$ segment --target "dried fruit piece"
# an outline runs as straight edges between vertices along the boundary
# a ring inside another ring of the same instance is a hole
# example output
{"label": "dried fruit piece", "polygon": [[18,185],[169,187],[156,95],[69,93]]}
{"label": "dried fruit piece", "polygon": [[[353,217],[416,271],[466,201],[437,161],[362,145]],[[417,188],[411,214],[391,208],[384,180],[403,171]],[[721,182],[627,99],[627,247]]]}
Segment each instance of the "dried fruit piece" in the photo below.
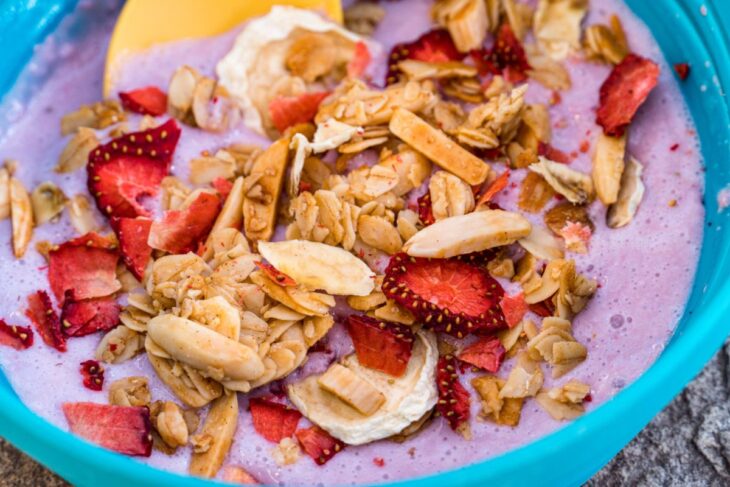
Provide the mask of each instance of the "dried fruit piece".
{"label": "dried fruit piece", "polygon": [[116,267],[119,256],[114,242],[95,233],[88,234],[66,242],[49,252],[49,258],[48,277],[51,288],[58,302],[63,303],[66,291],[72,290],[76,300],[107,296],[119,290],[121,285],[116,276]]}
{"label": "dried fruit piece", "polygon": [[600,102],[596,121],[598,125],[602,126],[605,135],[617,137],[622,136],[638,110],[658,83],[660,70],[658,65],[652,61],[632,53],[627,56],[622,62],[615,67],[600,89]]}
{"label": "dried fruit piece", "polygon": [[595,229],[595,226],[590,218],[586,206],[574,205],[569,202],[561,202],[556,205],[546,212],[544,216],[544,220],[548,228],[556,235],[561,235],[563,230],[568,223],[577,223],[587,227],[592,231]]}
{"label": "dried fruit piece", "polygon": [[499,339],[495,336],[481,338],[467,347],[458,354],[458,359],[469,364],[484,370],[494,373],[498,371],[505,357],[506,351]]}
{"label": "dried fruit piece", "polygon": [[14,325],[9,325],[2,319],[0,319],[0,345],[8,346],[18,350],[23,350],[32,346],[34,341],[33,330],[29,327],[25,327]]}
{"label": "dried fruit piece", "polygon": [[463,56],[456,47],[448,31],[443,29],[429,31],[424,34],[415,41],[408,43],[396,44],[391,51],[388,61],[388,70],[386,78],[386,84],[389,85],[398,81],[400,72],[397,66],[402,61],[407,59],[435,63],[461,60]]}
{"label": "dried fruit piece", "polygon": [[572,252],[584,254],[588,252],[588,247],[592,234],[591,228],[580,223],[569,222],[560,230],[559,235],[564,238],[566,249]]}
{"label": "dried fruit piece", "polygon": [[120,92],[119,95],[122,105],[126,110],[144,115],[161,116],[167,111],[167,96],[162,90],[155,86],[148,86],[146,87],[137,89],[126,92]]}
{"label": "dried fruit piece", "polygon": [[264,261],[256,262],[256,266],[267,275],[267,277],[276,283],[281,286],[288,287],[296,287],[297,285],[296,281],[286,274],[280,271],[270,264]]}
{"label": "dried fruit piece", "polygon": [[535,396],[540,390],[544,380],[544,376],[538,363],[531,360],[527,353],[524,352],[519,355],[515,364],[510,372],[505,384],[500,391],[499,398],[523,398]]}
{"label": "dried fruit piece", "polygon": [[352,340],[358,360],[362,365],[396,377],[402,376],[405,372],[412,353],[414,338],[413,332],[410,327],[396,323],[378,320],[368,316],[358,315],[349,315],[347,323],[347,330]]}
{"label": "dried fruit piece", "polygon": [[471,384],[479,395],[481,400],[482,409],[480,416],[488,419],[500,425],[515,426],[519,424],[524,398],[500,398],[500,391],[505,386],[505,381],[494,376],[482,376],[472,379]]}
{"label": "dried fruit piece", "polygon": [[590,200],[594,194],[594,188],[593,183],[590,177],[578,171],[572,169],[563,164],[552,161],[544,157],[540,156],[538,163],[529,166],[530,170],[542,176],[554,190],[564,196],[571,202],[577,204],[583,204]]}
{"label": "dried fruit piece", "polygon": [[347,65],[347,76],[355,78],[360,77],[365,72],[371,61],[372,57],[367,45],[363,41],[359,41],[355,44],[353,56]]}
{"label": "dried fruit piece", "polygon": [[533,23],[535,35],[539,45],[555,60],[562,61],[566,59],[571,52],[580,49],[581,23],[588,10],[588,0],[541,0],[536,10]]}
{"label": "dried fruit piece", "polygon": [[429,190],[421,196],[417,201],[419,219],[423,225],[427,226],[435,223],[435,219],[433,215],[431,198]]}
{"label": "dried fruit piece", "polygon": [[104,369],[96,360],[87,360],[80,364],[81,368],[80,369],[83,379],[83,385],[87,388],[94,391],[101,391],[103,386],[104,378]]}
{"label": "dried fruit piece", "polygon": [[61,189],[53,183],[49,182],[45,182],[37,186],[30,195],[33,210],[32,212],[36,226],[42,225],[57,218],[64,208],[66,204],[67,198]]}
{"label": "dried fruit piece", "polygon": [[62,408],[71,432],[91,442],[103,447],[123,454],[135,456],[150,456],[152,449],[152,432],[149,409],[145,407],[129,407],[98,404],[86,402],[63,403]]}
{"label": "dried fruit piece", "polygon": [[525,301],[523,292],[512,296],[504,295],[500,301],[500,306],[504,314],[507,325],[511,328],[517,325],[522,320],[528,309],[528,305]]}
{"label": "dried fruit piece", "polygon": [[488,203],[497,195],[507,187],[509,183],[510,171],[507,169],[491,183],[483,193],[479,197],[476,206],[478,208]]}
{"label": "dried fruit piece", "polygon": [[64,334],[69,337],[76,337],[85,336],[100,331],[106,331],[115,327],[120,323],[119,318],[121,308],[112,297],[106,297],[81,300],[75,300],[73,291],[68,290],[64,300],[61,315],[61,321]]}
{"label": "dried fruit piece", "polygon": [[366,416],[371,416],[385,403],[386,399],[384,395],[375,387],[368,382],[357,375],[350,369],[342,365],[335,363],[330,366],[325,373],[318,378],[318,384],[325,390],[331,393]]}
{"label": "dried fruit piece", "polygon": [[172,254],[182,254],[197,250],[198,246],[206,239],[211,230],[220,211],[221,205],[220,198],[215,194],[201,191],[188,207],[178,210],[173,210],[166,212],[162,220],[154,221],[149,228],[148,245],[152,248],[168,252]]}
{"label": "dried fruit piece", "polygon": [[152,249],[148,244],[148,240],[152,224],[152,220],[140,217],[136,218],[124,218],[111,218],[111,225],[115,232],[118,238],[120,246],[120,251],[125,264],[131,273],[139,280],[143,280],[145,271],[152,255]]}
{"label": "dried fruit piece", "polygon": [[311,93],[306,93],[296,96],[280,96],[272,100],[269,104],[269,114],[274,125],[279,132],[283,134],[287,128],[294,126],[301,123],[307,123],[312,121],[317,113],[320,103],[331,94],[328,92],[313,92]]}
{"label": "dried fruit piece", "polygon": [[282,439],[293,436],[302,415],[298,411],[280,403],[275,402],[265,398],[253,398],[249,400],[249,405],[254,428],[260,435],[269,441],[279,443]]}
{"label": "dried fruit piece", "polygon": [[506,79],[512,82],[520,82],[526,79],[526,74],[531,68],[526,55],[524,47],[513,31],[509,23],[505,23],[498,29],[492,49],[488,51],[484,49],[473,51],[471,55],[480,71],[482,75],[493,74],[491,75],[503,74]]}
{"label": "dried fruit piece", "polygon": [[149,216],[149,211],[140,204],[142,198],[156,195],[162,180],[168,173],[173,154],[181,132],[179,127],[173,119],[156,128],[124,135],[94,149],[89,155],[88,174],[88,188],[102,213],[109,216],[133,218],[137,216]]}
{"label": "dried fruit piece", "polygon": [[121,406],[148,406],[151,400],[151,396],[148,385],[148,381],[147,377],[137,376],[135,377],[127,377],[113,382],[109,387],[109,400],[110,404]]}
{"label": "dried fruit piece", "polygon": [[627,140],[626,134],[619,137],[608,136],[602,133],[600,133],[596,145],[596,150],[594,156],[592,173],[593,183],[598,198],[607,206],[616,202],[620,188],[621,179],[625,165],[625,159]]}
{"label": "dried fruit piece", "polygon": [[689,77],[690,71],[690,65],[686,63],[674,63],[674,69],[678,76],[680,80],[685,81]]}
{"label": "dried fruit piece", "polygon": [[440,357],[438,362],[436,378],[438,387],[439,399],[435,409],[447,420],[452,430],[462,432],[468,427],[470,415],[470,396],[459,380],[457,372],[458,365],[456,360],[453,356],[449,355],[444,357]]}
{"label": "dried fruit piece", "polygon": [[626,163],[621,180],[621,185],[616,202],[610,206],[607,215],[607,223],[610,228],[619,228],[628,225],[633,219],[643,198],[645,187],[641,178],[643,170],[643,165],[635,158],[629,157]]}
{"label": "dried fruit piece", "polygon": [[66,339],[62,331],[61,323],[54,309],[48,294],[44,291],[38,291],[28,296],[28,308],[24,313],[32,322],[41,337],[46,344],[60,352],[66,352]]}
{"label": "dried fruit piece", "polygon": [[323,465],[338,453],[345,447],[344,443],[334,438],[322,429],[316,426],[309,427],[311,428],[301,429],[296,431],[296,437],[305,452],[319,465]]}
{"label": "dried fruit piece", "polygon": [[213,478],[221,467],[231,447],[237,424],[238,416],[238,401],[236,393],[227,393],[214,401],[209,411],[199,436],[210,438],[208,447],[203,451],[195,450],[191,458],[189,469],[191,475],[209,478]]}
{"label": "dried fruit piece", "polygon": [[520,209],[532,213],[536,213],[543,209],[546,204],[555,196],[555,192],[550,184],[539,174],[530,171],[525,176],[521,183],[520,192],[518,199],[518,205]]}
{"label": "dried fruit piece", "polygon": [[34,220],[33,210],[30,196],[20,180],[11,176],[9,183],[9,195],[11,215],[12,237],[13,251],[16,258],[21,258],[25,253],[29,244],[33,234]]}
{"label": "dried fruit piece", "polygon": [[401,253],[393,256],[386,270],[382,288],[385,295],[406,308],[423,321],[425,326],[457,336],[462,337],[477,331],[496,330],[506,327],[504,316],[498,304],[505,291],[483,268],[463,262],[457,259],[431,259],[411,257]]}

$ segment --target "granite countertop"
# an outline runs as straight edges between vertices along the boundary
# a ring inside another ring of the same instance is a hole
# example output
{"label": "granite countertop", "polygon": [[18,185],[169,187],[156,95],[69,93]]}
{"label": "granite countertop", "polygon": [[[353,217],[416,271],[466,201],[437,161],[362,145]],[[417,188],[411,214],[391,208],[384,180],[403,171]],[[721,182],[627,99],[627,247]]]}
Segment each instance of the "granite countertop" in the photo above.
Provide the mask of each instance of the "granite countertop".
{"label": "granite countertop", "polygon": [[[699,376],[631,443],[586,485],[593,487],[616,486],[723,486],[730,485],[730,344],[727,344],[713,359]],[[49,487],[67,486],[64,481],[0,439],[0,487],[40,486]]]}

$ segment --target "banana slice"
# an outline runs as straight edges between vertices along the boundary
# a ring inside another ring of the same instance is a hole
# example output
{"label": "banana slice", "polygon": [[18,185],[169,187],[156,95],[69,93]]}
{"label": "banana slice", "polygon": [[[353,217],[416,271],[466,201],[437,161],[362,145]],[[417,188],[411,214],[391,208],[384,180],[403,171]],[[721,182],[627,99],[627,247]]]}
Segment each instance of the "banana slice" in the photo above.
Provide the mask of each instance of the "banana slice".
{"label": "banana slice", "polygon": [[375,274],[365,263],[350,253],[341,248],[320,243],[301,240],[290,240],[279,242],[260,242],[258,247],[260,254],[276,268],[293,278],[300,285],[311,290],[322,290],[331,295],[341,295],[366,296],[373,291]]}
{"label": "banana slice", "polygon": [[385,401],[384,395],[376,388],[368,382],[358,376],[351,370],[335,362],[318,380],[320,387],[334,394],[339,398],[365,415],[369,416],[373,414],[382,406]]}
{"label": "banana slice", "polygon": [[302,381],[288,386],[288,394],[291,401],[307,418],[327,431],[333,436],[348,444],[359,445],[386,438],[399,433],[434,407],[438,397],[435,380],[436,365],[438,358],[438,352],[435,334],[428,331],[419,331],[414,345],[413,352],[405,373],[402,377],[396,378],[378,371],[361,366],[354,354],[345,358],[342,365],[350,370],[360,379],[367,382],[385,396],[385,402],[374,414],[367,416],[321,387],[319,382],[322,375],[313,375]]}
{"label": "banana slice", "polygon": [[485,210],[464,215],[451,217],[439,221],[423,229],[417,233],[404,244],[403,249],[408,255],[416,257],[446,258],[480,251],[510,244],[529,235],[532,227],[528,220],[516,213],[499,210]]}

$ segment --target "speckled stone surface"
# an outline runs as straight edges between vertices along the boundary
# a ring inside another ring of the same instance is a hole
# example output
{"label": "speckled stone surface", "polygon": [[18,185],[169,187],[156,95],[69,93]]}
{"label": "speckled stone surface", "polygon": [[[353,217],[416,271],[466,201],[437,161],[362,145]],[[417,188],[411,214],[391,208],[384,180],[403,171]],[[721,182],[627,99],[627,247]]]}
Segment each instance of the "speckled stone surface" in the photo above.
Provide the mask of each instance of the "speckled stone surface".
{"label": "speckled stone surface", "polygon": [[[610,463],[587,484],[591,487],[620,486],[624,485],[659,487],[725,486],[730,485],[730,343],[722,349],[699,376],[631,443]],[[0,487],[21,487],[29,486],[58,487],[68,485],[62,480],[0,439]]]}

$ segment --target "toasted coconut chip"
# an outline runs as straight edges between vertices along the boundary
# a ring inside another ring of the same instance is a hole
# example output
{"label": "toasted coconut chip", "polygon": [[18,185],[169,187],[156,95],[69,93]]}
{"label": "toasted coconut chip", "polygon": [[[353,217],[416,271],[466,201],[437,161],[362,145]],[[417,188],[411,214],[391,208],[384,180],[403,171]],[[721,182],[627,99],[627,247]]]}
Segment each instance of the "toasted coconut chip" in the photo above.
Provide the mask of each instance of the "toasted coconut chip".
{"label": "toasted coconut chip", "polygon": [[544,207],[555,195],[555,191],[552,187],[540,174],[533,172],[529,172],[522,181],[518,201],[519,208],[525,211],[533,213],[541,211]]}
{"label": "toasted coconut chip", "polygon": [[105,100],[89,105],[83,105],[77,110],[63,116],[61,120],[61,134],[64,136],[68,135],[83,127],[98,129],[102,129],[120,122],[124,121],[126,117],[120,103],[115,100]]}
{"label": "toasted coconut chip", "polygon": [[61,173],[65,173],[72,172],[85,166],[88,160],[89,153],[100,144],[93,129],[84,127],[80,127],[68,143],[61,153],[54,171]]}
{"label": "toasted coconut chip", "polygon": [[510,372],[506,381],[499,392],[499,398],[503,399],[508,398],[521,398],[536,396],[542,386],[544,378],[539,363],[532,361],[527,354],[523,352],[518,356],[515,364]]}
{"label": "toasted coconut chip", "polygon": [[229,179],[234,179],[237,167],[236,161],[232,155],[224,150],[218,150],[214,156],[207,155],[194,159],[190,161],[190,182],[194,184],[211,184],[216,178]]}
{"label": "toasted coconut chip", "polygon": [[377,26],[384,18],[386,13],[383,7],[376,3],[368,1],[359,1],[351,5],[344,10],[344,19],[347,29],[358,34],[365,36],[371,36]]}
{"label": "toasted coconut chip", "polygon": [[552,297],[558,290],[560,286],[560,277],[565,261],[561,260],[551,260],[548,264],[539,280],[528,291],[523,284],[523,288],[525,293],[525,301],[529,304],[536,304]]}
{"label": "toasted coconut chip", "polygon": [[194,452],[189,465],[189,474],[201,477],[213,478],[221,467],[231,447],[237,424],[239,410],[238,406],[237,393],[226,393],[212,404],[202,428],[201,435],[208,435],[211,440],[209,445],[204,452]]}
{"label": "toasted coconut chip", "polygon": [[138,407],[143,406],[148,406],[151,401],[151,394],[148,387],[148,378],[139,376],[133,376],[120,379],[110,384],[108,393],[109,403],[113,405]]}
{"label": "toasted coconut chip", "polygon": [[582,173],[569,168],[565,165],[552,161],[541,156],[538,163],[529,166],[530,170],[541,175],[555,191],[566,197],[571,202],[577,204],[582,204],[590,200],[594,194],[594,187],[590,177]]}
{"label": "toasted coconut chip", "polygon": [[518,241],[521,246],[531,254],[541,259],[551,261],[549,260],[560,259],[564,256],[563,248],[561,241],[553,236],[548,230],[543,227],[533,225],[530,233],[527,237],[523,238]]}
{"label": "toasted coconut chip", "polygon": [[621,178],[624,171],[627,139],[627,133],[620,137],[616,137],[608,136],[601,132],[598,138],[594,155],[592,177],[597,196],[607,206],[612,204],[617,201],[621,183]]}
{"label": "toasted coconut chip", "polygon": [[34,218],[32,205],[30,196],[21,181],[11,176],[9,183],[9,193],[11,214],[12,230],[12,241],[14,254],[16,258],[23,258],[32,237],[34,225]]}
{"label": "toasted coconut chip", "polygon": [[576,271],[574,260],[569,260],[564,263],[560,270],[560,286],[556,302],[556,310],[557,316],[570,319],[583,310],[597,290],[597,282],[582,275]]}
{"label": "toasted coconut chip", "polygon": [[544,220],[549,229],[556,235],[561,235],[566,226],[571,223],[576,223],[587,227],[592,231],[596,228],[589,216],[585,206],[574,205],[568,202],[561,202],[553,207],[545,213]]}
{"label": "toasted coconut chip", "polygon": [[527,72],[531,79],[533,79],[549,89],[560,91],[564,91],[570,89],[572,85],[570,74],[563,65],[556,61],[537,46],[533,44],[526,44],[525,49],[531,69]]}
{"label": "toasted coconut chip", "polygon": [[481,376],[472,379],[471,383],[479,396],[482,408],[480,416],[501,425],[511,426],[513,427],[519,424],[524,398],[504,398],[500,397],[500,392],[507,382],[494,376]]}
{"label": "toasted coconut chip", "polygon": [[516,346],[523,332],[526,322],[531,320],[526,319],[521,321],[515,326],[502,331],[497,334],[498,337],[502,345],[507,353],[513,350]]}
{"label": "toasted coconut chip", "polygon": [[533,28],[538,42],[552,58],[558,61],[562,61],[572,52],[580,49],[581,29],[581,23],[588,10],[588,0],[540,0],[535,14]]}
{"label": "toasted coconut chip", "polygon": [[607,223],[610,228],[619,228],[628,225],[633,219],[643,198],[645,187],[642,180],[643,165],[635,158],[629,157],[625,166],[621,181],[621,187],[616,202],[610,206],[607,215]]}
{"label": "toasted coconut chip", "polygon": [[431,178],[429,184],[429,192],[431,196],[432,208],[433,215],[436,221],[442,220],[449,217],[455,216],[464,215],[472,211],[475,206],[474,194],[470,186],[458,177],[446,171],[438,171]]}
{"label": "toasted coconut chip", "polygon": [[44,182],[36,187],[30,195],[36,226],[42,225],[57,218],[63,210],[68,199],[60,188],[53,183],[49,182]]}
{"label": "toasted coconut chip", "polygon": [[542,392],[536,396],[537,403],[556,420],[574,420],[585,412],[585,408],[581,405],[569,403],[564,403],[551,398],[548,393]]}
{"label": "toasted coconut chip", "polygon": [[557,378],[561,377],[572,370],[587,358],[587,348],[576,341],[572,334],[572,328],[569,321],[559,318],[544,318],[542,330],[527,343],[527,353],[535,360],[543,360],[552,365],[552,377]]}
{"label": "toasted coconut chip", "polygon": [[448,29],[456,47],[461,52],[468,52],[472,50],[481,48],[490,26],[490,20],[487,10],[486,2],[482,0],[441,0],[432,6],[432,16],[437,23]]}
{"label": "toasted coconut chip", "polygon": [[397,67],[402,72],[411,80],[420,81],[428,79],[461,78],[472,78],[476,77],[478,73],[475,67],[457,61],[441,62],[430,62],[407,59],[398,63]]}
{"label": "toasted coconut chip", "polygon": [[574,379],[567,382],[561,387],[551,389],[548,393],[550,398],[563,403],[568,403],[579,404],[583,402],[590,393],[590,386]]}
{"label": "toasted coconut chip", "polygon": [[586,56],[589,60],[601,61],[613,64],[619,64],[630,52],[626,39],[625,33],[621,24],[620,20],[616,15],[612,15],[610,25],[596,24],[586,28],[583,43]]}

